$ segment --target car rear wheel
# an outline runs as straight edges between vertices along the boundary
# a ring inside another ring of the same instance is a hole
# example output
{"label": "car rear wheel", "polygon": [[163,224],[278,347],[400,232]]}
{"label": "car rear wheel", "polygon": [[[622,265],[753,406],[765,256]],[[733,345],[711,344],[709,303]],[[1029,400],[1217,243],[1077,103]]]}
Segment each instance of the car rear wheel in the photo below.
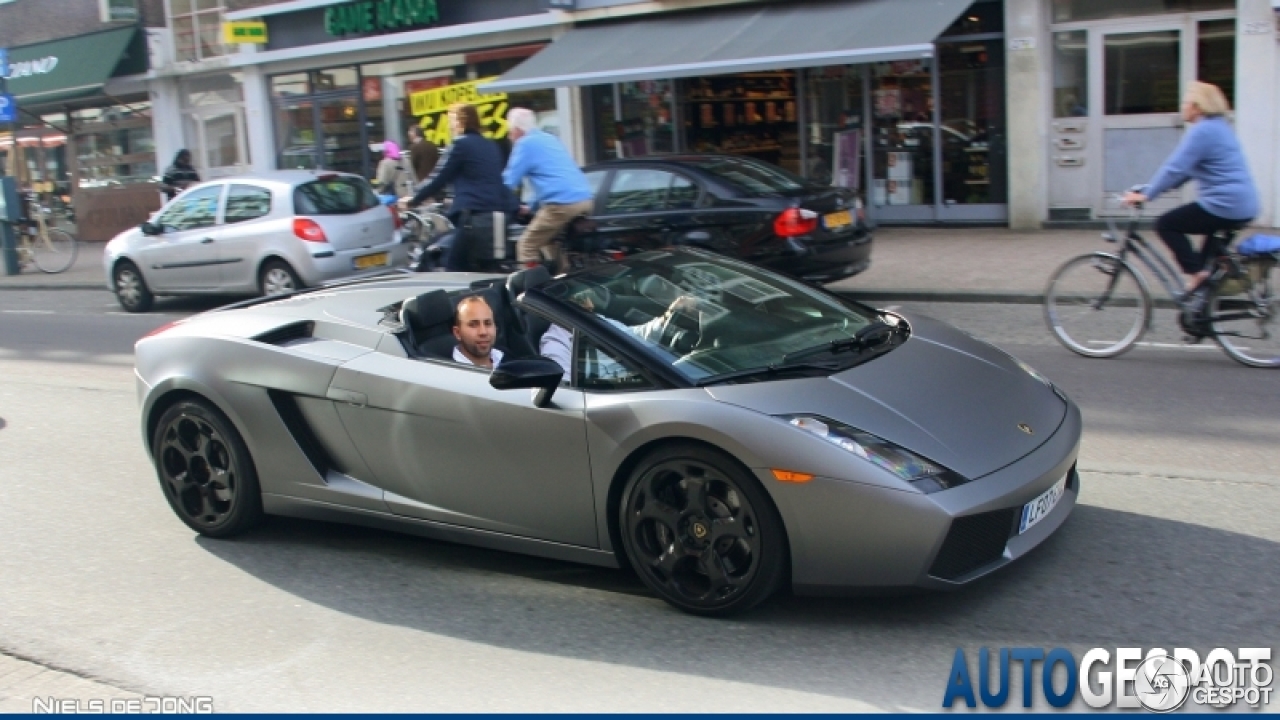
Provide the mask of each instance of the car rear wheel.
{"label": "car rear wheel", "polygon": [[203,401],[183,401],[168,409],[158,422],[152,442],[152,452],[159,481],[166,499],[179,518],[195,531],[210,537],[228,537],[242,533],[261,522],[263,517],[262,500],[254,466],[248,450],[241,437],[225,415]]}
{"label": "car rear wheel", "polygon": [[261,268],[259,278],[259,285],[262,296],[270,296],[286,294],[304,288],[303,284],[296,272],[289,264],[281,260],[268,260]]}
{"label": "car rear wheel", "polygon": [[117,263],[112,273],[112,279],[117,299],[122,308],[129,312],[146,312],[153,306],[154,296],[149,290],[140,271],[132,262],[122,261]]}
{"label": "car rear wheel", "polygon": [[623,545],[631,564],[647,586],[675,607],[696,615],[723,616],[745,611],[771,596],[785,579],[789,556],[787,541],[780,516],[760,483],[725,454],[698,445],[684,444],[658,448],[638,463],[624,490],[619,514]]}

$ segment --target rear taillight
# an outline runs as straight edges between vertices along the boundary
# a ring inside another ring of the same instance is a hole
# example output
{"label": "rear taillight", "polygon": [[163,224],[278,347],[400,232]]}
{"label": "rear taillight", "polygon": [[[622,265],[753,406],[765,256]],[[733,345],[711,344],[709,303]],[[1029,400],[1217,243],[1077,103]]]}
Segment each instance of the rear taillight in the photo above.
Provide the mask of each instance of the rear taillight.
{"label": "rear taillight", "polygon": [[321,226],[312,219],[303,217],[298,217],[293,220],[293,231],[296,236],[304,241],[313,242],[327,242],[327,238]]}
{"label": "rear taillight", "polygon": [[395,230],[401,229],[403,224],[401,216],[397,208],[393,205],[387,205],[388,210],[390,211],[393,218]]}
{"label": "rear taillight", "polygon": [[774,228],[775,234],[781,237],[794,237],[808,234],[816,230],[818,223],[818,213],[805,209],[792,207],[782,212],[774,221]]}

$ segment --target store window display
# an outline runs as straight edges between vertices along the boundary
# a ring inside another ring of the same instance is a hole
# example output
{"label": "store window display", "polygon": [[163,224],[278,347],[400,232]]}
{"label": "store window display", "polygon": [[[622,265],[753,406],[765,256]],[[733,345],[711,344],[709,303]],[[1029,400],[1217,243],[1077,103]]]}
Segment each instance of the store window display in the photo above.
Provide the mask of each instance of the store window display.
{"label": "store window display", "polygon": [[653,154],[674,152],[676,148],[675,121],[674,82],[667,80],[649,80],[591,87],[589,93],[592,111],[596,119],[593,157],[600,159],[644,156]]}
{"label": "store window display", "polygon": [[800,165],[796,86],[797,74],[794,70],[707,77],[682,81],[682,103],[687,149],[694,152],[738,154],[749,156],[772,163],[797,174],[804,172]]}
{"label": "store window display", "polygon": [[832,66],[809,70],[806,74],[807,123],[804,176],[815,182],[860,190],[863,184],[862,162],[865,133],[862,74],[856,66]]}
{"label": "store window display", "polygon": [[874,132],[872,203],[878,206],[891,205],[921,205],[934,203],[934,153],[932,71],[931,60],[909,60],[874,64],[872,68],[872,105]]}
{"label": "store window display", "polygon": [[998,204],[1007,202],[1007,176],[1003,42],[998,40],[938,42],[941,120],[942,199],[944,204]]}

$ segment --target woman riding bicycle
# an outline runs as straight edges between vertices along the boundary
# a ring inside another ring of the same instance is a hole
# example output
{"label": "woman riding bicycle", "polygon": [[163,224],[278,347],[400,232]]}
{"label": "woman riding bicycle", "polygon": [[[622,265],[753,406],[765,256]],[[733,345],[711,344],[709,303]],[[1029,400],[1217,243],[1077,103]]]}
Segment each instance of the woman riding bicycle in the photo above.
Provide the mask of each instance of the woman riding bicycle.
{"label": "woman riding bicycle", "polygon": [[[1192,81],[1184,96],[1180,112],[1184,120],[1191,125],[1179,145],[1142,192],[1129,191],[1123,198],[1124,204],[1131,206],[1144,203],[1194,178],[1198,183],[1198,200],[1166,212],[1156,221],[1156,231],[1172,252],[1183,271],[1189,275],[1186,294],[1194,293],[1209,275],[1213,259],[1223,251],[1212,238],[1212,233],[1243,227],[1258,213],[1258,197],[1240,146],[1226,116],[1230,111],[1229,103],[1218,86]],[[1187,236],[1188,232],[1207,236],[1203,247],[1197,254]]]}

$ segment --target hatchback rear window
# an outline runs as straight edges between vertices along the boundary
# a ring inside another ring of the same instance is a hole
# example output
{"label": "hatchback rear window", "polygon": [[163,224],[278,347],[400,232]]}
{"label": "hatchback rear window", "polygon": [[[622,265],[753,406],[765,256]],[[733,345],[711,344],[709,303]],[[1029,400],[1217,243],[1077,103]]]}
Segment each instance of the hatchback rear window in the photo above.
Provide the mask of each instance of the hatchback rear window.
{"label": "hatchback rear window", "polygon": [[809,183],[802,178],[777,167],[762,162],[746,159],[727,157],[714,157],[691,161],[685,161],[721,179],[748,195],[763,195],[786,194],[801,192],[809,188]]}
{"label": "hatchback rear window", "polygon": [[330,179],[322,179],[306,183],[296,188],[294,192],[295,213],[301,215],[332,215],[355,214],[376,206],[378,201],[369,184],[362,179],[346,177],[338,177]]}

